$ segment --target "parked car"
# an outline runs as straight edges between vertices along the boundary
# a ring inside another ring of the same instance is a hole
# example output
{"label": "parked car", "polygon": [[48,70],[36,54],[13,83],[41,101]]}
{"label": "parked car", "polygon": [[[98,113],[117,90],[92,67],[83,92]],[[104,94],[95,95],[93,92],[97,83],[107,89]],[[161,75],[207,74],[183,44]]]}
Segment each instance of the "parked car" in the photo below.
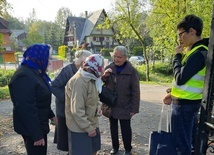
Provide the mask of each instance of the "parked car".
{"label": "parked car", "polygon": [[145,63],[145,59],[141,56],[131,56],[129,59],[130,62],[134,65],[141,65]]}

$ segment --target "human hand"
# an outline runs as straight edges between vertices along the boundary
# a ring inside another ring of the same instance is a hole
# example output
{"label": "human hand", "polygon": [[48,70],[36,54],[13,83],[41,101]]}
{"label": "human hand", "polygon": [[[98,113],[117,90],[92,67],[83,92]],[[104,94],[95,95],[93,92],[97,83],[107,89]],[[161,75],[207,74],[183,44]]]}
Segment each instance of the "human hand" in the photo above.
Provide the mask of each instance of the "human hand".
{"label": "human hand", "polygon": [[58,120],[57,117],[54,117],[50,119],[55,123],[53,124],[57,125],[58,124]]}
{"label": "human hand", "polygon": [[45,146],[45,142],[44,138],[43,138],[39,140],[35,142],[34,141],[34,146]]}
{"label": "human hand", "polygon": [[182,55],[183,51],[183,47],[184,46],[180,45],[176,47],[175,52],[176,53],[181,53]]}
{"label": "human hand", "polygon": [[99,108],[97,108],[96,112],[96,116],[101,116],[102,115],[102,111],[100,106]]}
{"label": "human hand", "polygon": [[113,69],[109,68],[105,70],[103,75],[106,77],[108,77],[112,71],[112,70]]}
{"label": "human hand", "polygon": [[95,129],[93,130],[89,132],[88,131],[88,136],[91,137],[95,137],[96,135],[96,130]]}
{"label": "human hand", "polygon": [[172,98],[170,93],[168,93],[163,99],[163,103],[167,105],[170,105],[172,101]]}

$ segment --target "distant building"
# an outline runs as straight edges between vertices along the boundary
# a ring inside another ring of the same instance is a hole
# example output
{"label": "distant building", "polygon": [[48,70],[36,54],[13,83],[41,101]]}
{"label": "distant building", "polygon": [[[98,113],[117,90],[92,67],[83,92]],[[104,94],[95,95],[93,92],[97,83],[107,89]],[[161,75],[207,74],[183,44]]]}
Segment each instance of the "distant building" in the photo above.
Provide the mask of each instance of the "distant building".
{"label": "distant building", "polygon": [[7,21],[4,19],[0,17],[0,34],[2,34],[3,42],[1,45],[1,49],[2,48],[5,50],[11,50],[10,44],[10,40],[9,38],[12,32],[8,29],[8,23],[9,25],[8,21]]}
{"label": "distant building", "polygon": [[15,43],[14,44],[18,49],[20,51],[24,51],[26,48],[26,46],[22,41],[27,38],[27,32],[24,30],[12,30],[11,29],[12,33],[10,37],[10,39],[11,43]]}
{"label": "distant building", "polygon": [[104,22],[107,16],[107,15],[104,9],[103,9],[91,13],[89,16],[86,10],[85,14],[85,18],[81,17],[77,17],[71,16],[67,18],[65,34],[64,41],[64,45],[72,47],[75,45],[76,46],[83,45],[83,44],[87,45],[87,49],[88,49],[94,53],[99,53],[102,48],[112,48],[118,45],[118,41],[114,38],[114,32],[113,28],[106,29],[102,29],[102,30],[96,28],[97,26],[98,25]]}

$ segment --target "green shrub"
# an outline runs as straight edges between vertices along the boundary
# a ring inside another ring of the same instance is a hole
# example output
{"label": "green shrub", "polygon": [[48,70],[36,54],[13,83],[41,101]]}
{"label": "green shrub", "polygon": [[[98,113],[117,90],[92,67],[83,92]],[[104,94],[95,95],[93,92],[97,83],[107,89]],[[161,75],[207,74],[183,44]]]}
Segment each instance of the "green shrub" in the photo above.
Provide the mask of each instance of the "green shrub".
{"label": "green shrub", "polygon": [[8,86],[4,86],[6,87],[0,87],[0,100],[3,99],[9,99],[10,97]]}
{"label": "green shrub", "polygon": [[[151,67],[150,65],[150,72],[149,77],[150,75],[150,81],[156,82],[159,83],[171,83],[173,77],[172,74],[172,68],[171,68],[167,70],[163,70],[168,68],[167,64],[156,64],[155,67]],[[136,66],[136,68],[139,74],[140,80],[141,81],[146,81],[146,65],[142,65],[140,66]]]}
{"label": "green shrub", "polygon": [[136,70],[137,70],[139,75],[140,81],[146,81],[146,66],[144,65],[140,65],[142,66],[136,66]]}
{"label": "green shrub", "polygon": [[103,50],[102,48],[100,52],[102,56],[110,56],[110,52],[113,52],[113,49],[107,49],[103,48]]}
{"label": "green shrub", "polygon": [[7,73],[6,71],[1,69],[0,72],[0,87],[4,87],[4,86],[8,85],[9,81],[10,81],[12,76],[13,76],[14,72],[14,70],[7,70]]}
{"label": "green shrub", "polygon": [[155,66],[151,67],[151,71],[154,73],[160,73],[166,75],[172,75],[173,74],[173,70],[172,65],[170,65],[167,63],[156,63]]}
{"label": "green shrub", "polygon": [[132,55],[136,55],[141,56],[143,55],[143,48],[141,46],[137,46],[133,48],[133,50]]}
{"label": "green shrub", "polygon": [[58,49],[58,54],[63,57],[66,57],[67,47],[68,46],[63,45],[61,46],[59,46]]}

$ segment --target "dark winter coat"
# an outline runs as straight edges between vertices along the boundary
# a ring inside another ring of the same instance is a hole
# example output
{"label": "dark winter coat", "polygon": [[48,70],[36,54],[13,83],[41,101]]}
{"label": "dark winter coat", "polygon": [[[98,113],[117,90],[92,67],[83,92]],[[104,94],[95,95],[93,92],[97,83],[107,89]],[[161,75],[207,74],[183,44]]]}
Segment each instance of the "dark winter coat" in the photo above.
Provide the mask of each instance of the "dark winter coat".
{"label": "dark winter coat", "polygon": [[112,72],[110,76],[106,78],[102,77],[103,82],[106,83],[107,87],[111,88],[112,89],[114,88],[114,84],[114,80],[116,84],[116,90],[118,94],[118,98],[116,106],[112,108],[112,117],[118,119],[129,119],[131,118],[130,113],[139,113],[140,94],[139,77],[138,73],[134,67],[133,67],[129,61],[126,61],[126,65],[125,67],[120,74],[116,74],[116,67],[114,63],[112,63],[105,68],[106,69],[111,68]]}
{"label": "dark winter coat", "polygon": [[65,117],[65,87],[70,78],[77,72],[77,69],[74,63],[72,63],[63,68],[62,69],[60,72],[52,82],[51,85],[51,90],[52,92],[56,97],[55,101],[56,105],[56,113],[58,116]]}
{"label": "dark winter coat", "polygon": [[13,76],[9,84],[9,89],[11,97],[13,104],[13,116],[14,130],[19,134],[31,137],[33,141],[37,141],[43,138],[45,134],[49,133],[49,119],[54,117],[54,113],[51,109],[51,93],[50,89],[38,70],[33,69],[26,66],[20,66],[16,71]]}

